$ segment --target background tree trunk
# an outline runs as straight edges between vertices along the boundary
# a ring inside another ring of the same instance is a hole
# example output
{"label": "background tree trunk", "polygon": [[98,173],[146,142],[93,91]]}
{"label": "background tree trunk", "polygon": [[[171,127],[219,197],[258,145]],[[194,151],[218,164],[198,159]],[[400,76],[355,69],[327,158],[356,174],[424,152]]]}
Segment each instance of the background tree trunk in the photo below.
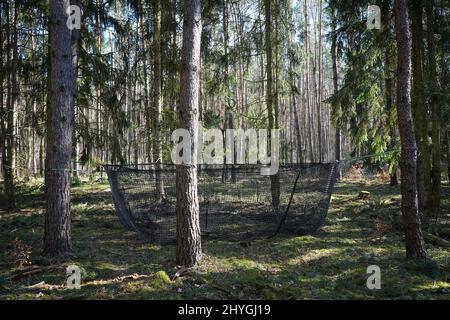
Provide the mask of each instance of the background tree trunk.
{"label": "background tree trunk", "polygon": [[416,177],[417,149],[414,132],[411,108],[411,99],[410,95],[411,85],[411,43],[409,27],[407,0],[395,0],[395,22],[396,38],[398,50],[397,81],[397,107],[398,121],[402,147],[401,148],[401,180],[402,212],[405,236],[406,254],[407,258],[426,258],[426,254],[421,227],[421,223],[418,212]]}
{"label": "background tree trunk", "polygon": [[[331,53],[332,61],[333,83],[333,88],[335,95],[338,90],[338,73],[337,38],[337,32],[336,27],[337,23],[335,14],[335,10],[333,8],[332,17],[332,29],[333,35],[332,33]],[[335,135],[335,160],[340,161],[341,159],[341,129],[339,128],[339,124],[336,124]],[[339,169],[337,175],[338,180],[342,176],[341,169]]]}
{"label": "background tree trunk", "polygon": [[322,0],[318,0],[319,4],[318,5],[318,35],[317,39],[318,45],[317,43],[318,48],[317,63],[318,74],[317,95],[317,110],[318,136],[318,159],[321,164],[323,160],[323,136],[322,129],[323,125],[322,114],[323,88],[322,81],[322,36]]}
{"label": "background tree trunk", "polygon": [[431,178],[432,182],[429,207],[430,218],[437,219],[440,213],[441,197],[441,122],[440,124],[441,112],[438,97],[437,69],[435,44],[434,39],[434,16],[433,12],[434,8],[434,0],[426,0],[427,31],[428,55],[428,80],[430,95],[430,107],[432,115],[432,174]]}
{"label": "background tree trunk", "polygon": [[296,85],[296,81],[294,78],[294,68],[292,60],[289,64],[289,75],[291,102],[291,114],[294,118],[294,123],[296,138],[297,162],[302,162],[302,139],[300,131],[299,117],[297,107],[298,109],[297,101],[298,89]]}
{"label": "background tree trunk", "polygon": [[[4,118],[5,118],[3,126],[4,131],[3,136],[2,165],[4,180],[6,200],[6,208],[13,211],[16,207],[14,176],[14,117],[15,107],[17,100],[17,61],[18,57],[17,48],[17,3],[12,2],[12,8],[7,1],[5,8],[6,16],[6,35],[7,49],[6,53],[7,59],[7,66],[9,70],[7,73],[7,90],[6,108]],[[13,17],[11,23],[11,12]],[[12,52],[12,60],[11,57],[11,50]]]}
{"label": "background tree trunk", "polygon": [[[81,30],[75,28],[72,32],[72,38],[71,36],[72,41],[71,45],[72,49],[72,58],[74,73],[75,81],[77,81],[78,75],[79,50],[81,38]],[[77,130],[73,130],[72,152],[73,162],[73,176],[77,177],[79,169],[79,161],[78,157],[79,151],[79,146],[77,134]],[[78,106],[76,98],[74,102],[75,108],[75,123],[78,123],[80,121],[78,116],[79,112]],[[82,8],[80,0],[71,0],[71,4]],[[75,91],[77,88],[75,85]]]}
{"label": "background tree trunk", "polygon": [[[394,98],[395,94],[394,65],[392,55],[392,49],[390,44],[392,40],[391,23],[391,17],[388,13],[383,16],[383,30],[386,40],[384,52],[384,83],[386,111],[389,118],[395,111]],[[388,121],[391,139],[388,149],[393,150],[396,148],[397,140],[397,130],[395,122],[391,125]],[[395,165],[390,173],[390,186],[398,186],[397,165]],[[383,1],[382,12],[390,12],[390,0]],[[396,161],[395,159],[390,161]]]}
{"label": "background tree trunk", "polygon": [[67,11],[70,4],[70,0],[51,0],[50,5],[49,34],[50,44],[49,52],[51,64],[50,83],[49,91],[50,103],[47,113],[47,125],[46,176],[46,192],[47,208],[45,224],[44,245],[44,254],[54,256],[67,253],[71,247],[70,206],[70,176],[73,122],[74,118],[74,99],[76,91],[76,84],[72,61],[71,38],[71,32],[66,26],[68,16]]}
{"label": "background tree trunk", "polygon": [[182,51],[180,91],[180,116],[183,127],[189,131],[193,140],[191,151],[191,164],[181,165],[176,165],[176,187],[177,201],[176,205],[177,223],[177,239],[176,262],[179,265],[190,267],[195,265],[200,260],[202,255],[201,248],[201,239],[199,219],[199,206],[197,192],[197,169],[196,160],[197,160],[198,136],[199,88],[201,35],[202,31],[201,10],[201,0],[184,0],[183,44]]}
{"label": "background tree trunk", "polygon": [[[272,38],[272,15],[271,0],[265,0],[264,4],[265,8],[265,43],[267,59],[267,81],[266,100],[268,115],[269,131],[272,129],[278,129],[278,118],[277,116],[278,110],[274,110],[278,105],[276,102],[274,107],[273,69]],[[271,186],[272,204],[274,212],[278,214],[280,201],[280,185],[279,176],[278,173],[271,176]],[[270,133],[270,144],[273,143]]]}
{"label": "background tree trunk", "polygon": [[447,130],[447,169],[448,181],[450,185],[450,130]]}
{"label": "background tree trunk", "polygon": [[[232,104],[230,83],[229,74],[229,51],[228,53],[229,39],[228,25],[229,15],[229,5],[228,0],[224,0],[223,7],[223,21],[224,61],[224,67],[225,97],[225,129],[234,129],[234,122],[232,110]],[[223,174],[225,179],[229,179],[228,175],[229,175],[228,169],[225,165]],[[235,171],[231,169],[231,177],[232,181],[235,181],[236,177]],[[236,150],[234,156],[236,158]],[[227,159],[224,159],[225,164]]]}
{"label": "background tree trunk", "polygon": [[[4,84],[3,86],[5,71],[4,72],[3,57],[3,22],[4,2],[0,0],[0,149],[2,157],[1,158],[1,163],[0,170],[4,179],[4,165],[6,157],[5,150],[5,136],[6,132],[5,131],[6,127],[5,120],[4,97]],[[4,184],[5,190],[5,199],[6,197],[6,184]]]}
{"label": "background tree trunk", "polygon": [[161,169],[163,161],[161,131],[162,93],[162,77],[161,40],[161,0],[154,0],[154,53],[154,70],[153,89],[154,87],[153,103],[155,111],[155,123],[154,128],[155,132],[154,145],[154,160],[158,163],[155,178],[157,195],[159,196],[160,201],[164,200],[165,196],[163,181],[162,181],[160,173],[157,169]]}
{"label": "background tree trunk", "polygon": [[431,172],[429,150],[427,145],[428,141],[427,125],[428,121],[428,117],[424,99],[424,87],[422,62],[423,44],[422,19],[423,15],[422,13],[423,9],[422,0],[411,0],[410,5],[411,16],[412,50],[412,71],[413,75],[412,90],[412,109],[415,127],[415,132],[418,150],[417,169],[417,181],[418,201],[419,209],[423,211],[427,209],[429,191],[431,186],[430,181],[430,170]]}
{"label": "background tree trunk", "polygon": [[308,11],[307,0],[304,0],[303,4],[305,29],[304,31],[305,43],[304,42],[305,50],[306,67],[305,74],[305,80],[306,102],[306,113],[308,117],[309,145],[309,161],[313,163],[315,159],[314,154],[313,131],[314,131],[312,117],[313,111],[311,106],[310,87],[310,47],[308,27],[309,23]]}

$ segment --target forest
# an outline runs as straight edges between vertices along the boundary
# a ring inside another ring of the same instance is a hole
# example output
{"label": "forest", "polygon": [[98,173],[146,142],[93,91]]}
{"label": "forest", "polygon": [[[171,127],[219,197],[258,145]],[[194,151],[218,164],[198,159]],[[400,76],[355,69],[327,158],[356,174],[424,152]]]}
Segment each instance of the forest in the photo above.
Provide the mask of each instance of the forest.
{"label": "forest", "polygon": [[118,299],[173,300],[252,300],[355,299],[450,300],[450,0],[0,0],[0,300]]}

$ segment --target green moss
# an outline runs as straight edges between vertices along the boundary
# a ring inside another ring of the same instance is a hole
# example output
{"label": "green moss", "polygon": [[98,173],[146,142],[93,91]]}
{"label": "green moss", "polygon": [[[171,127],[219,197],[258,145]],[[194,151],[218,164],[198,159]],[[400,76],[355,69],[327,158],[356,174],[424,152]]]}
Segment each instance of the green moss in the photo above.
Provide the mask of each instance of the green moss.
{"label": "green moss", "polygon": [[172,284],[172,280],[170,278],[167,274],[166,272],[162,271],[158,271],[156,274],[156,279],[161,281],[166,284]]}
{"label": "green moss", "polygon": [[[42,190],[32,186],[22,185],[18,195],[21,212],[0,216],[0,299],[219,299],[450,299],[450,287],[447,278],[450,273],[449,250],[428,245],[429,261],[423,264],[406,261],[401,226],[397,221],[399,209],[399,189],[390,187],[374,177],[365,179],[345,180],[336,186],[326,226],[317,235],[288,237],[280,236],[267,240],[254,241],[250,247],[245,248],[236,243],[224,241],[204,241],[203,248],[206,254],[197,269],[182,277],[172,281],[170,275],[174,275],[174,246],[149,244],[121,226],[115,214],[108,185],[104,183],[82,183],[73,189],[73,218],[72,231],[74,255],[58,268],[12,281],[6,278],[18,267],[10,261],[10,245],[15,238],[32,247],[32,264],[42,264],[44,260],[40,257],[44,220],[44,206]],[[78,265],[85,270],[82,277],[82,290],[70,290],[57,287],[52,290],[29,292],[19,289],[43,281],[48,284],[58,286],[66,283],[65,268],[69,263]],[[373,263],[381,267],[382,290],[368,290],[366,286],[366,268]],[[448,210],[450,194],[450,189],[446,184],[443,188],[444,210]],[[363,189],[371,193],[370,200],[358,199],[358,194]],[[355,216],[353,209],[369,203],[369,209]],[[377,231],[377,226],[380,222],[388,226],[385,230]]]}

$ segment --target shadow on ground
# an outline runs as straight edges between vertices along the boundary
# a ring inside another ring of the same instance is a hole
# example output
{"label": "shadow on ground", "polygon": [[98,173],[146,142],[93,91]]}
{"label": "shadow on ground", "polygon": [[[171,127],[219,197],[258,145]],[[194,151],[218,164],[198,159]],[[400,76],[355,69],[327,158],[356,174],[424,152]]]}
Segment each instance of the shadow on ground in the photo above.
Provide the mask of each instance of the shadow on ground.
{"label": "shadow on ground", "polygon": [[[50,264],[40,256],[44,221],[44,202],[42,187],[22,187],[19,193],[20,212],[8,213],[0,210],[0,299],[232,299],[450,299],[450,284],[446,276],[450,273],[449,250],[427,245],[428,252],[432,262],[420,265],[405,261],[401,225],[399,188],[389,186],[376,176],[341,181],[336,187],[326,226],[316,235],[294,237],[280,236],[273,239],[254,241],[243,246],[239,243],[209,240],[203,243],[205,256],[200,266],[181,277],[174,279],[174,247],[148,243],[122,227],[115,214],[108,185],[104,183],[87,183],[74,187],[72,205],[73,255],[63,262]],[[82,268],[82,287],[79,291],[65,289],[65,266],[75,264]],[[371,265],[378,265],[381,269],[382,290],[368,290],[366,268]],[[449,211],[450,187],[444,185],[443,222],[450,223]],[[369,198],[363,200],[357,196],[363,190],[370,192]]]}

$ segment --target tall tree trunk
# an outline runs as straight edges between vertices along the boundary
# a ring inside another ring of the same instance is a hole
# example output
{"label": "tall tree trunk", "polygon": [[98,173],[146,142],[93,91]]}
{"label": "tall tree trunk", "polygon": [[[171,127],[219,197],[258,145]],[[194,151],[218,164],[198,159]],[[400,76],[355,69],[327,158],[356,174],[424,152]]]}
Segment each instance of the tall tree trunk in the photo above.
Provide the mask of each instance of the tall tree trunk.
{"label": "tall tree trunk", "polygon": [[54,256],[67,253],[71,247],[70,204],[70,177],[72,137],[74,114],[74,99],[76,91],[76,84],[72,61],[71,32],[66,26],[67,16],[70,0],[51,0],[50,5],[49,32],[50,46],[49,51],[51,63],[50,86],[48,92],[50,99],[49,111],[47,109],[47,139],[46,162],[46,191],[47,209],[45,223],[44,246],[44,254]]}
{"label": "tall tree trunk", "polygon": [[317,36],[318,46],[317,64],[318,74],[318,80],[317,91],[318,89],[317,98],[317,106],[318,138],[318,142],[319,162],[323,162],[323,148],[322,117],[322,99],[323,101],[322,94],[323,94],[322,89],[322,65],[321,67],[322,61],[322,0],[319,0],[318,9],[319,14],[318,23],[318,38]]}
{"label": "tall tree trunk", "polygon": [[434,0],[426,0],[427,31],[428,53],[428,79],[430,94],[430,107],[432,114],[432,179],[429,208],[430,218],[437,219],[440,213],[441,191],[441,122],[440,124],[441,113],[438,98],[437,68],[436,63],[436,52],[434,38]]}
{"label": "tall tree trunk", "polygon": [[[17,3],[12,2],[12,9],[7,3],[6,7],[6,37],[8,49],[6,53],[7,57],[7,66],[10,66],[10,70],[7,77],[7,93],[4,129],[3,140],[3,162],[2,160],[6,200],[6,208],[13,211],[16,207],[14,176],[14,117],[15,107],[17,100],[17,61],[18,57],[17,48]],[[10,20],[11,11],[13,16],[12,27],[12,32],[11,29],[11,18]],[[11,58],[11,50],[12,52],[12,61]]]}
{"label": "tall tree trunk", "polygon": [[314,151],[313,138],[313,131],[312,114],[313,112],[311,107],[310,88],[310,48],[308,28],[309,22],[308,13],[307,0],[304,0],[303,7],[304,12],[305,28],[304,34],[305,36],[305,44],[306,60],[305,81],[307,110],[309,129],[309,161],[312,162],[314,161],[314,154],[313,149]]}
{"label": "tall tree trunk", "polygon": [[[225,98],[225,129],[234,129],[234,124],[233,113],[231,112],[232,104],[230,97],[231,97],[231,91],[229,77],[229,58],[228,54],[229,38],[228,26],[229,16],[229,5],[228,0],[224,0],[223,7],[223,23],[224,55],[224,79],[226,91]],[[227,180],[229,174],[226,165],[223,172],[223,178]],[[232,181],[236,181],[236,174],[232,167],[231,173],[231,177]],[[225,164],[227,159],[224,159]],[[236,150],[234,155],[236,157]]]}
{"label": "tall tree trunk", "polygon": [[[385,14],[387,15],[383,15],[384,20],[382,21],[384,34],[386,38],[384,53],[384,74],[385,82],[384,80],[385,100],[385,108],[388,114],[388,117],[391,118],[391,115],[395,112],[394,97],[395,91],[395,86],[393,74],[393,63],[391,45],[392,36],[391,27],[391,20],[390,15]],[[391,139],[389,147],[392,151],[396,147],[397,131],[396,127],[397,125],[396,123],[390,128],[391,132]],[[390,174],[390,186],[397,186],[398,184],[397,170],[397,166],[395,166]],[[390,5],[390,0],[384,0],[382,4],[382,12],[388,12],[391,10]]]}
{"label": "tall tree trunk", "polygon": [[[3,20],[4,2],[0,0],[0,151],[2,155],[1,159],[1,163],[0,170],[2,175],[4,175],[4,165],[6,157],[5,150],[5,133],[6,135],[5,129],[6,125],[5,122],[4,97],[4,73],[5,75],[3,64]],[[5,192],[6,190],[6,184],[5,186]],[[5,194],[6,197],[6,191]]]}
{"label": "tall tree trunk", "polygon": [[189,131],[193,140],[191,146],[191,164],[176,165],[176,189],[177,201],[176,205],[177,223],[177,239],[176,262],[179,265],[190,267],[195,265],[200,260],[202,255],[201,246],[201,240],[199,218],[199,207],[197,191],[197,171],[198,127],[200,56],[202,25],[201,14],[201,0],[184,0],[183,44],[182,49],[182,58],[180,84],[180,116],[183,127]]}
{"label": "tall tree trunk", "polygon": [[[333,86],[334,94],[336,94],[338,90],[338,58],[337,53],[338,55],[337,48],[337,27],[336,14],[335,9],[333,9],[332,16],[332,33],[331,54],[332,60],[333,82]],[[338,123],[336,124],[335,135],[335,161],[341,161],[341,149],[342,145],[341,138],[341,130]],[[337,178],[341,178],[342,174],[340,168],[337,174]]]}
{"label": "tall tree trunk", "polygon": [[427,125],[428,117],[424,99],[423,75],[422,60],[423,44],[422,33],[422,10],[423,12],[422,0],[411,0],[410,6],[412,23],[411,27],[412,37],[412,70],[413,74],[412,97],[412,106],[415,128],[415,132],[418,150],[417,171],[417,186],[419,210],[427,210],[428,196],[430,189],[430,162],[429,149],[427,145],[428,141]]}
{"label": "tall tree trunk", "polygon": [[447,170],[448,182],[450,185],[450,130],[447,130]]}
{"label": "tall tree trunk", "polygon": [[155,123],[154,128],[155,132],[154,147],[154,159],[158,164],[156,169],[157,169],[155,176],[156,187],[156,191],[160,201],[164,200],[165,196],[164,187],[160,172],[159,170],[162,168],[163,158],[162,151],[161,128],[162,97],[162,64],[161,53],[162,55],[161,47],[162,49],[161,42],[162,42],[161,35],[161,0],[154,0],[154,37],[155,42],[154,49],[154,70],[153,89],[154,87],[153,103],[155,111]]}
{"label": "tall tree trunk", "polygon": [[426,258],[426,253],[422,234],[421,223],[418,212],[417,197],[416,171],[417,159],[417,149],[413,125],[410,91],[411,89],[411,43],[409,27],[407,0],[395,0],[395,20],[396,40],[398,49],[397,82],[397,111],[399,128],[401,140],[401,180],[402,212],[405,236],[406,254],[407,258],[417,258],[421,259]]}
{"label": "tall tree trunk", "polygon": [[[72,60],[74,72],[75,81],[77,81],[78,75],[79,45],[80,47],[81,34],[81,30],[77,29],[72,29],[72,40],[71,44],[72,52]],[[73,130],[72,152],[73,154],[73,174],[76,178],[78,176],[79,166],[78,156],[79,152],[79,146],[78,139],[76,134],[76,130]],[[77,116],[79,112],[76,100],[74,101],[75,107],[75,123],[79,122],[78,121]],[[81,0],[71,0],[71,5],[77,6],[81,8]],[[77,88],[75,85],[75,91]]]}
{"label": "tall tree trunk", "polygon": [[[265,42],[267,61],[267,80],[266,101],[268,113],[269,131],[273,129],[278,129],[278,116],[277,103],[274,104],[274,90],[273,75],[272,30],[272,15],[271,0],[264,0],[265,12]],[[280,195],[280,188],[279,173],[271,175],[271,184],[272,206],[275,213],[279,213]],[[270,139],[270,144],[274,142]],[[271,134],[268,135],[272,138]]]}
{"label": "tall tree trunk", "polygon": [[291,101],[291,113],[293,113],[294,120],[294,124],[296,136],[297,163],[302,161],[302,139],[300,131],[300,126],[299,121],[297,101],[298,89],[294,77],[294,68],[293,63],[291,58],[289,65],[289,77],[290,85],[291,91],[290,89]]}
{"label": "tall tree trunk", "polygon": [[141,46],[143,53],[142,59],[143,67],[143,76],[144,98],[143,105],[145,121],[145,128],[147,133],[145,146],[146,148],[146,153],[147,161],[151,163],[153,159],[153,149],[151,140],[153,129],[152,130],[151,119],[150,93],[147,68],[148,64],[147,39],[148,19],[145,19],[144,12],[143,2],[139,0],[137,6],[139,13],[140,17],[139,22],[140,20],[141,40]]}

